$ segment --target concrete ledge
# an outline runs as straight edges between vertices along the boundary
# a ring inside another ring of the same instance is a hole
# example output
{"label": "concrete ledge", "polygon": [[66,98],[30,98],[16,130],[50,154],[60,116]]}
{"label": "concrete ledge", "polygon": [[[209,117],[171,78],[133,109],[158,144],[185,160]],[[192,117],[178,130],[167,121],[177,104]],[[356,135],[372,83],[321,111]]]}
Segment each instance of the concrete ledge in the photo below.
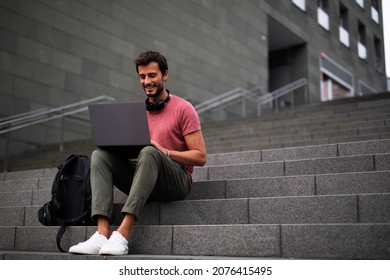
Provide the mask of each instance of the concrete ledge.
{"label": "concrete ledge", "polygon": [[388,154],[383,154],[375,155],[375,164],[376,170],[380,171],[381,170],[390,170],[390,153]]}
{"label": "concrete ledge", "polygon": [[25,221],[24,222],[25,212],[25,207],[2,207],[0,211],[0,225],[3,226],[23,226]]}
{"label": "concrete ledge", "polygon": [[284,176],[284,166],[283,162],[273,162],[271,163],[267,163],[247,164],[227,166],[209,167],[209,180],[233,179],[242,178],[248,178],[269,177]]}
{"label": "concrete ledge", "polygon": [[42,205],[37,205],[39,206],[28,206],[23,209],[25,209],[24,218],[24,225],[27,226],[42,226],[38,219],[38,212]]}
{"label": "concrete ledge", "polygon": [[3,207],[20,206],[24,206],[31,205],[33,192],[32,191],[28,191],[26,192],[12,192],[2,193],[0,196],[0,206]]}
{"label": "concrete ledge", "polygon": [[318,224],[329,223],[354,223],[358,222],[358,216],[357,197],[353,195],[348,196],[321,196],[299,197],[273,198],[269,198],[249,199],[249,223],[254,224],[307,224],[314,223]]}
{"label": "concrete ledge", "polygon": [[161,203],[161,217],[160,223],[164,225],[180,225],[207,224],[205,225],[214,224],[248,224],[248,203],[247,199],[215,199],[213,200],[183,201],[179,201],[167,203]]}
{"label": "concrete ledge", "polygon": [[225,180],[220,180],[222,181],[211,181],[195,182],[192,188],[192,190],[190,194],[186,197],[186,200],[209,199],[218,199],[225,198],[226,196],[226,187],[229,181]]}
{"label": "concrete ledge", "polygon": [[282,252],[281,257],[286,258],[328,259],[390,259],[390,224],[348,224],[342,225],[281,225],[281,236]]}
{"label": "concrete ledge", "polygon": [[318,159],[295,161],[289,161],[285,162],[285,169],[286,175],[299,175],[316,174],[339,173],[355,172],[374,171],[374,163],[373,156],[354,156],[350,157],[343,157],[322,159]]}
{"label": "concrete ledge", "polygon": [[131,238],[129,242],[129,254],[146,254],[167,255],[172,254],[173,240],[173,233],[172,226],[135,226]]}
{"label": "concrete ledge", "polygon": [[0,192],[7,192],[24,191],[28,191],[37,190],[38,188],[38,183],[39,179],[34,179],[16,180],[0,181]]}
{"label": "concrete ledge", "polygon": [[[285,196],[274,197],[231,199],[196,200],[188,200],[165,203],[147,203],[142,211],[137,224],[141,225],[178,224],[184,225],[197,224],[229,224],[256,223],[260,224],[299,223],[330,223],[341,222],[345,223],[362,222],[390,222],[390,202],[389,193],[373,193],[371,194],[349,195],[335,195]],[[28,207],[2,207],[0,214],[0,223],[5,226],[42,226],[38,220],[37,214],[40,206],[30,206]],[[121,211],[123,204],[114,204],[114,210],[112,220],[114,225],[118,225],[123,218]],[[359,203],[355,202],[357,197]]]}
{"label": "concrete ledge", "polygon": [[[94,255],[80,255],[67,253],[47,252],[39,252],[17,251],[0,251],[0,260],[109,260],[156,260],[154,261],[163,260],[235,260],[239,259],[243,260],[254,259],[259,259],[264,260],[264,258],[246,257],[242,257],[212,256],[201,256],[179,255],[168,255],[146,254],[136,254],[131,252],[127,255],[117,256],[112,256],[104,255],[106,256]],[[271,260],[280,258],[270,258]]]}
{"label": "concrete ledge", "polygon": [[15,180],[29,180],[38,178],[54,178],[58,170],[57,168],[45,168],[41,169],[36,169],[17,171],[13,171],[4,173],[0,173],[1,174],[3,174],[4,180],[4,181]]}
{"label": "concrete ledge", "polygon": [[182,255],[201,255],[222,256],[255,257],[280,257],[280,226],[276,225],[216,225],[212,226],[173,226],[173,254]]}
{"label": "concrete ledge", "polygon": [[241,179],[267,177],[290,176],[301,175],[339,173],[362,172],[381,170],[390,170],[390,154],[382,154],[374,156],[372,155],[352,156],[344,157],[322,158],[298,160],[271,162],[266,162],[247,164],[216,166],[203,167],[195,169],[195,177],[196,181],[216,180]]}
{"label": "concrete ledge", "polygon": [[[14,250],[19,251],[33,251],[54,252],[58,252],[56,242],[56,238],[59,227],[55,226],[49,227],[50,226],[32,227],[25,226],[23,227],[16,227],[16,237],[15,246]],[[86,227],[68,227],[63,237],[61,244],[66,251],[70,246],[78,243],[78,242],[86,240]]]}
{"label": "concrete ledge", "polygon": [[341,156],[345,156],[358,155],[369,154],[390,153],[390,139],[384,139],[384,140],[356,142],[346,143],[342,143],[338,144],[338,149],[340,157]]}
{"label": "concrete ledge", "polygon": [[236,198],[269,197],[311,195],[315,195],[315,183],[314,176],[285,176],[283,177],[276,177],[252,179],[232,180],[227,181],[226,192],[226,198]]}
{"label": "concrete ledge", "polygon": [[[386,224],[314,224],[292,225],[287,224],[277,225],[208,225],[190,226],[186,225],[180,226],[135,226],[129,245],[131,254],[173,255],[214,256],[261,257],[272,257],[314,259],[390,259],[390,223]],[[58,252],[55,241],[58,227],[0,227],[1,238],[0,243],[0,250],[5,251]],[[64,236],[63,245],[65,250],[72,245],[89,238],[95,231],[95,227],[70,227]]]}
{"label": "concrete ledge", "polygon": [[289,148],[264,150],[262,152],[262,161],[265,162],[277,161],[294,160],[307,159],[318,158],[322,158],[337,157],[337,144],[331,145],[324,145],[310,146]]}
{"label": "concrete ledge", "polygon": [[15,250],[16,227],[6,226],[1,226],[0,229],[0,237],[1,235],[0,242],[0,250]]}
{"label": "concrete ledge", "polygon": [[359,215],[359,219],[361,223],[390,223],[390,193],[385,194],[367,195],[358,195]]}
{"label": "concrete ledge", "polygon": [[208,155],[207,166],[224,165],[235,164],[248,163],[252,163],[261,162],[262,160],[262,153],[259,149],[255,151],[246,151],[230,153],[213,154],[209,156]]}
{"label": "concrete ledge", "polygon": [[318,195],[335,194],[349,194],[372,193],[383,193],[390,192],[390,171],[379,171],[377,172],[347,173],[341,174],[330,174],[316,175],[316,191]]}

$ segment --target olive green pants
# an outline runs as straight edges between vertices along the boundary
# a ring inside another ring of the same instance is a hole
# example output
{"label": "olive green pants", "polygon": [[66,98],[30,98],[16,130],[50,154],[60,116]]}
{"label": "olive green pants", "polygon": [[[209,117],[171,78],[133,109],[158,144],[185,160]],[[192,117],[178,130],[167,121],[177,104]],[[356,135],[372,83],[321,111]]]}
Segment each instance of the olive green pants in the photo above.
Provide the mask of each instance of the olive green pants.
{"label": "olive green pants", "polygon": [[123,214],[128,213],[133,214],[138,217],[143,207],[147,201],[157,201],[164,202],[176,200],[182,200],[191,190],[191,181],[188,175],[181,165],[175,162],[166,156],[157,149],[151,146],[147,146],[141,150],[136,162],[131,161],[125,158],[98,148],[93,152],[91,158],[91,178],[92,200],[92,218],[96,219],[96,215],[102,215],[110,219],[113,211],[113,190],[114,186],[126,194],[129,194],[122,210]]}

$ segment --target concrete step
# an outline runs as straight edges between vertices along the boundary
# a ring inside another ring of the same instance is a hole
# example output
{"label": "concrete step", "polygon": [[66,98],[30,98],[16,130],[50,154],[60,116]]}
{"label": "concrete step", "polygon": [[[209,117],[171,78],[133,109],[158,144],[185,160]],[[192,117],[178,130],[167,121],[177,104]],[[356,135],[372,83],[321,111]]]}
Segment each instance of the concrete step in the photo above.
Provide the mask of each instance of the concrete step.
{"label": "concrete step", "polygon": [[209,136],[205,136],[205,140],[208,148],[216,143],[230,145],[237,143],[240,139],[244,143],[256,141],[261,143],[266,141],[275,143],[279,142],[284,143],[301,140],[331,139],[337,137],[348,137],[353,138],[357,136],[366,136],[385,135],[389,133],[390,125],[382,125],[380,126],[361,128],[350,128],[352,127],[341,128],[337,127],[333,128],[323,128],[319,127],[312,130],[307,129],[304,131],[299,131],[296,129],[291,128],[277,131],[265,131],[261,129],[257,131],[249,132],[233,132],[231,136],[221,133],[213,137]]}
{"label": "concrete step", "polygon": [[390,132],[361,135],[345,135],[347,136],[340,135],[332,137],[315,138],[311,135],[290,135],[289,137],[261,138],[252,138],[249,136],[244,140],[240,141],[236,140],[222,140],[218,142],[210,142],[207,146],[207,150],[210,154],[245,151],[257,150],[261,150],[298,147],[330,144],[348,142],[357,142],[390,139]]}
{"label": "concrete step", "polygon": [[[371,190],[386,190],[384,182],[389,179],[390,161],[390,154],[372,155],[352,156],[288,161],[266,162],[232,165],[220,165],[198,168],[194,176],[195,180],[194,191],[189,197],[194,199],[213,198],[222,198],[217,196],[221,194],[227,195],[227,198],[236,197],[251,194],[256,194],[260,196],[271,195],[287,195],[319,193],[323,194],[336,193],[346,193],[349,189],[359,193]],[[38,178],[31,180],[9,180],[0,182],[0,206],[13,206],[40,205],[51,199],[51,188],[53,177],[47,178]],[[124,199],[119,191],[115,191],[115,197],[118,202]],[[358,183],[354,178],[359,178]],[[333,184],[327,184],[327,180]]]}
{"label": "concrete step", "polygon": [[[256,126],[275,127],[282,126],[286,124],[292,125],[305,124],[313,126],[319,123],[324,124],[328,123],[333,124],[336,119],[343,120],[343,122],[356,121],[364,121],[384,118],[388,118],[390,111],[389,113],[390,104],[387,103],[382,106],[375,106],[364,108],[360,108],[352,110],[342,106],[331,110],[303,111],[302,110],[288,111],[273,115],[266,115],[259,117],[252,117],[233,120],[209,122],[205,122],[203,126],[206,131],[209,129],[220,129],[226,125],[231,124],[230,128],[247,127]],[[312,108],[320,108],[320,106]]]}
{"label": "concrete step", "polygon": [[[383,223],[390,223],[390,193],[383,193],[336,195],[320,195],[249,198],[194,200],[175,201],[168,203],[148,203],[139,218],[138,223],[152,225],[192,225],[233,224],[270,224],[335,223],[368,223],[372,222]],[[37,218],[37,213],[40,206],[4,206],[0,207],[0,225],[15,226],[40,225]],[[123,203],[117,205],[113,219],[115,223],[121,222],[122,217],[119,213]]]}
{"label": "concrete step", "polygon": [[290,131],[294,132],[321,131],[321,129],[326,130],[333,131],[350,128],[361,129],[375,127],[388,126],[388,121],[390,117],[389,107],[385,112],[377,112],[370,116],[360,116],[346,117],[334,119],[328,118],[313,118],[291,119],[269,122],[258,119],[253,120],[248,122],[248,120],[242,120],[228,126],[229,123],[219,123],[219,126],[213,127],[208,127],[206,124],[203,129],[206,139],[211,139],[214,137],[219,137],[223,136],[228,137],[240,136],[236,133],[266,133],[270,134],[279,132],[280,133],[284,132],[287,133]]}
{"label": "concrete step", "polygon": [[[313,104],[299,107],[292,111],[284,111],[277,114],[264,115],[260,118],[254,118],[232,121],[209,123],[203,123],[203,132],[209,152],[216,153],[258,149],[288,147],[332,143],[347,141],[358,141],[374,139],[383,139],[390,138],[389,124],[390,120],[390,104],[387,94],[380,94],[377,100],[361,98],[354,98],[336,102]],[[10,170],[36,169],[51,166],[63,160],[62,158],[71,153],[90,153],[93,149],[93,142],[89,139],[72,143],[65,143],[65,149],[63,153],[58,153],[58,145],[50,145],[14,158],[10,159],[9,164]],[[237,136],[240,140],[232,140]]]}
{"label": "concrete step", "polygon": [[264,117],[238,120],[230,122],[218,122],[203,125],[203,132],[208,151],[212,153],[216,153],[260,149],[301,146],[317,144],[333,143],[347,141],[357,141],[377,139],[386,139],[390,138],[390,106],[387,99],[383,104],[378,104],[379,100],[372,104],[364,103],[361,108],[359,105],[352,109],[341,106],[325,111],[321,110],[317,112],[310,111],[306,112],[304,111],[285,113],[280,118],[276,117],[268,119]]}
{"label": "concrete step", "polygon": [[[309,104],[298,106],[293,109],[282,109],[278,112],[272,113],[265,111],[265,114],[262,115],[262,118],[269,120],[286,119],[290,117],[303,116],[327,115],[342,114],[346,115],[350,112],[365,110],[380,110],[381,108],[385,108],[389,106],[389,100],[388,93],[386,93],[381,100],[353,100],[353,101],[344,99],[340,101],[336,102],[321,102]],[[231,120],[234,122],[235,120]]]}
{"label": "concrete step", "polygon": [[[209,154],[207,164],[208,166],[215,165],[223,165],[243,163],[265,162],[291,160],[321,158],[341,156],[365,155],[370,154],[388,153],[390,150],[390,139],[385,139],[381,140],[352,142],[345,142],[334,144],[314,145],[299,147],[284,148],[257,150],[214,154]],[[0,187],[2,181],[21,180],[32,180],[50,177],[54,177],[58,169],[54,166],[49,168],[35,169],[9,172],[5,173],[0,173]],[[56,165],[58,165],[62,162],[57,162]],[[62,160],[65,160],[65,156]]]}
{"label": "concrete step", "polygon": [[[196,181],[191,192],[187,198],[192,200],[205,199],[238,198],[249,197],[264,197],[287,196],[312,195],[318,194],[322,195],[343,194],[375,193],[390,192],[390,171],[373,171],[369,172],[362,172],[308,175],[298,176],[287,176],[241,179]],[[30,184],[29,180],[9,181],[0,182],[0,201],[7,204],[9,199],[17,199],[16,196],[25,197],[26,205],[38,205],[51,198],[51,186],[53,178],[47,178],[45,179],[34,179]],[[114,189],[114,196],[117,202],[121,202],[125,199],[117,189]]]}
{"label": "concrete step", "polygon": [[238,164],[261,162],[267,162],[293,160],[306,159],[327,158],[341,156],[349,156],[373,154],[389,153],[390,149],[390,139],[385,139],[381,140],[377,140],[354,142],[348,142],[332,144],[318,145],[312,145],[299,147],[279,148],[275,149],[253,150],[227,153],[209,154],[206,166]]}
{"label": "concrete step", "polygon": [[[360,136],[366,136],[377,137],[382,135],[386,135],[390,133],[390,126],[379,126],[377,127],[373,127],[360,129],[348,128],[338,128],[330,130],[323,129],[320,131],[309,131],[285,130],[277,132],[264,132],[260,131],[256,133],[235,133],[235,136],[220,135],[213,138],[204,138],[207,144],[207,148],[213,147],[213,145],[223,145],[238,146],[241,140],[242,146],[250,144],[254,142],[261,143],[283,143],[296,142],[305,140],[332,139],[338,137],[342,137],[354,139]],[[246,138],[242,138],[238,137],[240,134]]]}
{"label": "concrete step", "polygon": [[[260,150],[210,155],[207,166],[195,169],[193,191],[186,200],[167,203],[151,203],[146,205],[134,230],[130,244],[130,255],[122,257],[129,260],[141,256],[159,259],[172,258],[199,258],[206,255],[212,258],[226,257],[255,258],[352,259],[390,259],[390,161],[390,140],[378,140],[265,150]],[[58,168],[46,168],[1,174],[3,179],[0,183],[0,245],[0,258],[11,259],[88,259],[88,257],[59,254],[55,242],[58,227],[45,227],[38,223],[37,212],[42,204],[50,199],[51,185]],[[65,248],[84,240],[94,233],[95,227],[70,227],[62,241]],[[118,224],[122,217],[119,213],[126,196],[115,190],[114,226]],[[97,259],[102,257],[92,256]]]}
{"label": "concrete step", "polygon": [[19,251],[0,251],[0,260],[139,260],[143,261],[154,260],[199,260],[203,261],[214,260],[223,261],[250,260],[278,260],[283,258],[272,258],[250,257],[241,257],[233,256],[235,257],[223,256],[202,256],[180,255],[164,255],[148,254],[150,255],[142,254],[133,254],[131,253],[127,255],[117,256],[113,256],[107,255],[103,256],[99,255],[79,255],[67,253],[51,252],[41,252]]}
{"label": "concrete step", "polygon": [[289,176],[242,179],[207,181],[203,181],[195,182],[193,190],[187,198],[190,200],[207,199],[240,198],[271,197],[298,196],[321,195],[352,194],[379,193],[386,193],[390,192],[390,171],[376,171],[374,172],[360,172],[350,173],[324,174],[297,176]]}
{"label": "concrete step", "polygon": [[379,154],[377,155],[347,156],[324,158],[315,159],[297,160],[253,163],[232,165],[208,166],[195,169],[194,177],[196,181],[232,179],[256,178],[301,175],[322,174],[360,172],[390,170],[390,154]]}
{"label": "concrete step", "polygon": [[[244,257],[285,258],[320,259],[390,259],[390,224],[346,224],[301,224],[297,225],[289,224],[270,225],[258,224],[214,225],[196,225],[136,226],[129,243],[129,250],[131,254],[187,256],[221,256]],[[0,244],[1,251],[58,252],[54,241],[59,227],[4,227],[0,228],[1,237]],[[95,227],[71,227],[64,235],[62,246],[65,248],[84,240],[93,234]]]}

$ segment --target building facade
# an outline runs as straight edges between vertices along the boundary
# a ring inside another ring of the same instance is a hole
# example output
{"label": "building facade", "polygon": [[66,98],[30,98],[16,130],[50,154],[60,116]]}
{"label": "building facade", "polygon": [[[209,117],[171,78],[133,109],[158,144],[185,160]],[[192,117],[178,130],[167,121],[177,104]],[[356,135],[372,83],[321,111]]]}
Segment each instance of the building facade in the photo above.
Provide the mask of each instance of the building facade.
{"label": "building facade", "polygon": [[[269,77],[271,89],[279,87],[283,82],[278,76],[284,76],[286,81],[290,81],[301,76],[306,77],[310,84],[310,101],[325,101],[386,91],[385,81],[384,48],[381,1],[375,0],[338,1],[322,0],[312,1],[298,0],[290,1],[269,1],[272,11],[269,15],[268,29],[269,33]],[[286,59],[280,62],[281,57]]]}
{"label": "building facade", "polygon": [[[103,95],[113,96],[117,101],[142,100],[144,95],[139,85],[133,62],[139,52],[151,49],[159,51],[168,58],[170,75],[167,87],[177,94],[197,104],[237,87],[248,89],[258,86],[265,92],[270,92],[301,78],[308,80],[308,90],[297,91],[294,97],[296,103],[316,102],[386,91],[386,80],[384,58],[381,0],[251,0],[143,0],[0,0],[0,118],[47,107],[53,108]],[[65,120],[65,133],[60,132],[58,123],[46,124],[27,128],[7,135],[13,144],[8,146],[5,134],[1,135],[0,144],[13,153],[19,152],[45,144],[56,143],[61,136],[68,141],[88,136],[83,126]]]}

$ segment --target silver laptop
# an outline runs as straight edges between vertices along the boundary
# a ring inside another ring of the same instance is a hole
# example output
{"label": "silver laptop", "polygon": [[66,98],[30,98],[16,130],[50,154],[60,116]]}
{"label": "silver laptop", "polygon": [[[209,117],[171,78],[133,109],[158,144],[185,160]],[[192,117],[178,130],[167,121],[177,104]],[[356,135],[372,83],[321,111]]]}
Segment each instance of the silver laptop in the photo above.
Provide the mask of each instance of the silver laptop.
{"label": "silver laptop", "polygon": [[143,147],[151,145],[148,122],[146,112],[145,103],[141,101],[139,102],[107,103],[89,105],[89,110],[93,140],[96,146],[103,149],[120,154],[129,158],[136,158]]}

